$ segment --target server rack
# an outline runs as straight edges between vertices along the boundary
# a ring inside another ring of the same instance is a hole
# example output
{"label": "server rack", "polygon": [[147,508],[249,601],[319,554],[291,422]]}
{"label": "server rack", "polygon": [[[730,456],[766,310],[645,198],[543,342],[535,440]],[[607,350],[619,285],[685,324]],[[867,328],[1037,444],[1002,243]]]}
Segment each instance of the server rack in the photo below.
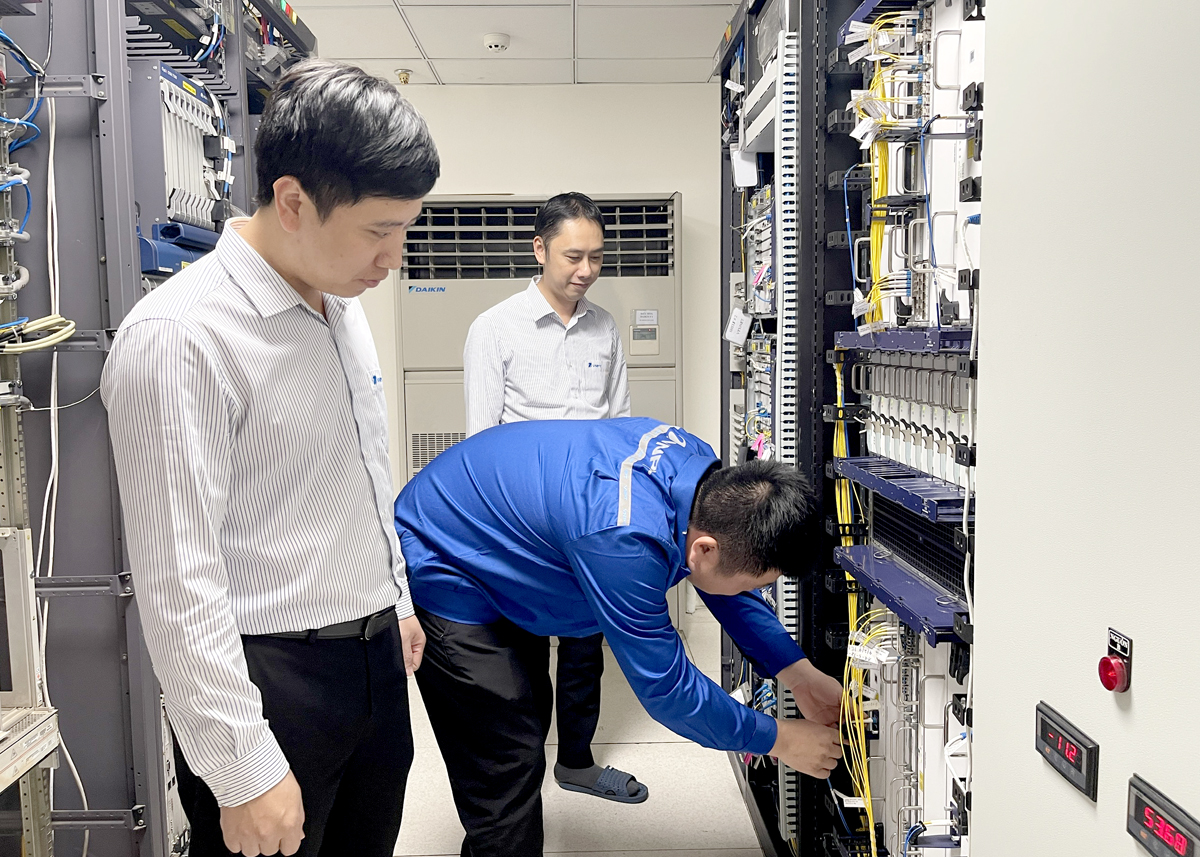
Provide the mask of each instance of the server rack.
{"label": "server rack", "polygon": [[[188,846],[186,824],[174,795],[171,746],[158,686],[145,648],[124,549],[119,500],[98,386],[106,352],[121,321],[146,292],[204,249],[192,229],[213,233],[229,215],[251,208],[253,167],[247,151],[264,91],[285,68],[315,51],[315,40],[288,3],[229,0],[65,0],[0,2],[4,33],[41,60],[52,28],[54,52],[37,82],[11,63],[0,96],[23,112],[36,95],[52,100],[56,125],[55,158],[61,313],[76,326],[68,339],[21,356],[18,374],[8,356],[0,357],[10,394],[3,401],[4,526],[28,534],[35,546],[44,534],[24,495],[35,496],[38,512],[51,474],[58,474],[57,539],[53,576],[30,562],[38,614],[50,604],[44,659],[36,664],[87,793],[85,810],[61,753],[47,757],[17,785],[0,793],[0,855],[78,853],[87,834],[91,857],[183,854]],[[29,279],[19,294],[0,295],[2,318],[47,316],[53,305],[45,287],[51,279],[46,250],[49,106],[34,117],[42,136],[16,153],[29,173],[34,206],[27,226],[31,240],[16,247]],[[172,170],[202,168],[209,161],[218,188],[208,202],[171,194],[166,163],[174,156]],[[48,425],[48,399],[58,388],[57,458]],[[194,106],[175,98],[164,113],[164,81],[194,100]],[[4,575],[18,571],[5,550]],[[146,242],[162,242],[153,254],[144,253]],[[207,111],[214,124],[209,135],[201,114]],[[156,236],[154,225],[178,227]]]}
{"label": "server rack", "polygon": [[[723,86],[722,310],[727,321],[722,349],[723,458],[728,464],[766,455],[794,465],[811,481],[821,512],[808,578],[763,592],[817,666],[857,688],[844,705],[843,731],[858,732],[865,758],[820,783],[767,759],[731,759],[765,853],[838,856],[906,853],[910,845],[967,854],[970,779],[948,763],[970,742],[970,603],[973,514],[975,327],[979,272],[971,257],[967,226],[980,224],[983,0],[796,0],[784,6],[750,0],[739,7],[719,44],[714,71]],[[786,692],[752,670],[727,635],[722,643],[723,683],[730,693],[745,685],[747,703],[780,717],[797,716]],[[922,820],[946,815],[952,814],[946,831],[926,832]],[[940,779],[921,769],[919,758],[936,753]],[[761,220],[764,189],[774,200],[768,220]],[[772,244],[768,263],[757,252],[764,239]],[[945,713],[944,725],[932,724],[931,706]],[[862,800],[863,778],[880,782]],[[779,29],[775,53],[765,35]]]}

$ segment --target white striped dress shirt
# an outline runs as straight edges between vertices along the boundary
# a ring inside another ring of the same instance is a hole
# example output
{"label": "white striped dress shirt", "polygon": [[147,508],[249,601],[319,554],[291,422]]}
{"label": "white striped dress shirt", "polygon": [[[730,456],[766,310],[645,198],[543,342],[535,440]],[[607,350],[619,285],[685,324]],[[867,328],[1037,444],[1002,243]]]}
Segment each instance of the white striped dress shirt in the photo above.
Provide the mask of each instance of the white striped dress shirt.
{"label": "white striped dress shirt", "polygon": [[566,325],[539,290],[536,276],[525,290],[484,311],[471,325],[464,350],[464,379],[468,436],[495,425],[528,420],[613,418],[631,415],[626,363],[619,331],[611,314],[581,297],[570,321]]}
{"label": "white striped dress shirt", "polygon": [[290,767],[262,715],[261,696],[249,679],[240,636],[312,629],[369,615],[394,605],[402,618],[413,613],[393,519],[386,408],[379,360],[359,301],[325,295],[323,318],[237,233],[245,219],[229,222],[215,249],[139,302],[122,324],[103,372],[102,387],[117,468],[128,550],[144,633],[173,727],[191,767],[206,781],[223,807],[245,803],[279,782]]}

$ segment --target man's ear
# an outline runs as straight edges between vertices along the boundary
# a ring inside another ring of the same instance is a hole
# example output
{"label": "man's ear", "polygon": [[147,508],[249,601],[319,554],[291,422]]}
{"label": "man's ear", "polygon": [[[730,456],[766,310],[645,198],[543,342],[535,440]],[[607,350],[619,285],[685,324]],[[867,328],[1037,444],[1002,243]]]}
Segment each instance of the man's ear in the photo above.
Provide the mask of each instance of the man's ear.
{"label": "man's ear", "polygon": [[720,551],[718,543],[714,536],[705,533],[701,533],[691,540],[688,550],[688,565],[692,568],[700,567],[711,570],[716,569],[720,563]]}
{"label": "man's ear", "polygon": [[533,240],[533,247],[535,256],[539,264],[543,266],[546,264],[547,247],[545,242],[541,236],[535,236]]}
{"label": "man's ear", "polygon": [[273,184],[274,196],[273,202],[277,216],[282,227],[286,232],[295,233],[299,231],[301,223],[301,211],[304,205],[309,202],[308,198],[298,180],[294,176],[286,175],[277,179]]}

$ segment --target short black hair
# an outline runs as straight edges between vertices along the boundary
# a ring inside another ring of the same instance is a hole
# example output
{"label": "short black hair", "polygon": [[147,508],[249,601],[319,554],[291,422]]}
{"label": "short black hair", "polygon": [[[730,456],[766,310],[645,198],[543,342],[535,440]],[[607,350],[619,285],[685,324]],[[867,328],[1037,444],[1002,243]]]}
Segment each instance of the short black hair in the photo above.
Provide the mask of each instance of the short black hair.
{"label": "short black hair", "polygon": [[296,65],[281,78],[267,103],[255,141],[256,168],[258,184],[256,202],[262,207],[274,201],[274,182],[284,175],[294,176],[314,203],[322,221],[339,205],[353,204],[372,196],[414,201],[429,193],[440,174],[440,158],[423,117],[392,85],[352,65],[324,60],[307,60]]}
{"label": "short black hair", "polygon": [[700,482],[689,520],[689,529],[698,529],[715,537],[719,546],[722,570],[732,574],[741,572],[761,576],[774,569],[789,577],[799,577],[807,573],[816,545],[814,541],[814,500],[811,488],[805,476],[794,468],[776,461],[753,460],[737,467],[713,470]]}
{"label": "short black hair", "polygon": [[553,197],[542,206],[535,219],[534,235],[541,238],[547,244],[560,232],[565,221],[576,219],[590,220],[600,227],[602,238],[607,238],[607,232],[600,208],[591,198],[581,193],[567,192]]}

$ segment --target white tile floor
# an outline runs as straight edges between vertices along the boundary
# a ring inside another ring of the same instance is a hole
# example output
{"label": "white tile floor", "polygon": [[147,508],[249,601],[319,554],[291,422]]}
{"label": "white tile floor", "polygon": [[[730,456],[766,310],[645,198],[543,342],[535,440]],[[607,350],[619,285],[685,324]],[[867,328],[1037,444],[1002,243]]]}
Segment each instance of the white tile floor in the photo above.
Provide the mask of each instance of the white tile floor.
{"label": "white tile floor", "polygon": [[[548,749],[548,773],[543,790],[547,857],[758,857],[762,855],[726,755],[686,741],[652,720],[641,707],[611,654],[606,651],[601,717],[594,746],[597,762],[631,772],[651,790],[650,798],[642,804],[626,805],[561,790],[552,777],[557,738],[552,728]],[[458,857],[463,834],[453,805],[447,775],[414,682],[412,712],[416,758],[408,782],[403,824],[395,854],[407,857]],[[710,677],[720,681],[720,628],[701,602],[694,614],[682,617],[681,632],[693,662]]]}

